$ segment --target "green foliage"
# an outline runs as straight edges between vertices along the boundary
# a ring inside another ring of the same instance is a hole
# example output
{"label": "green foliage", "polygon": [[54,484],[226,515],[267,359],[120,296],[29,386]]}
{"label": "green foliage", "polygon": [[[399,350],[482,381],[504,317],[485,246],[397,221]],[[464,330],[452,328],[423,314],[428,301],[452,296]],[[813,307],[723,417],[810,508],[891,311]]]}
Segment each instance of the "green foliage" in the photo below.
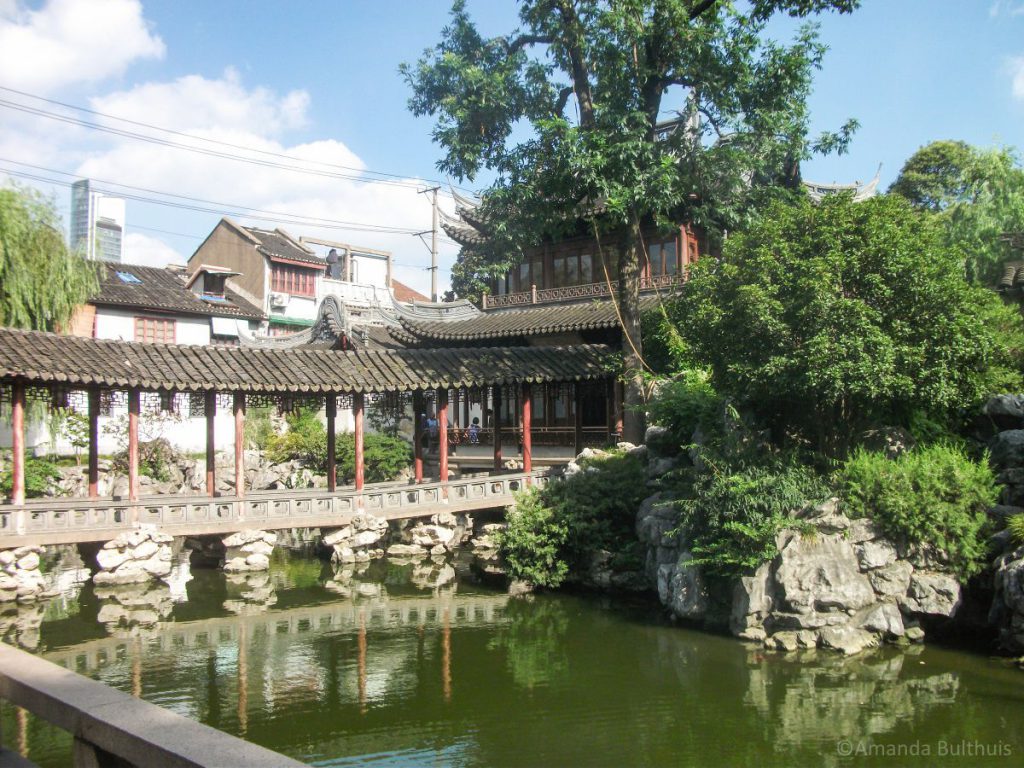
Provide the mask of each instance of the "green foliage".
{"label": "green foliage", "polygon": [[683,372],[670,381],[665,382],[658,388],[656,396],[649,401],[648,408],[651,423],[669,428],[673,446],[678,449],[691,443],[692,436],[699,425],[706,434],[713,434],[723,403],[711,383],[710,372],[704,369],[691,369]]}
{"label": "green foliage", "polygon": [[75,449],[76,462],[80,462],[81,454],[83,450],[88,448],[89,442],[89,420],[87,415],[79,413],[71,409],[62,408],[52,411],[50,415],[51,438],[54,443],[57,438],[63,437]]}
{"label": "green foliage", "polygon": [[[180,461],[181,455],[168,440],[161,438],[150,440],[140,440],[139,445],[139,473],[149,477],[158,482],[166,482],[172,479],[172,467]],[[127,475],[128,468],[127,450],[123,449],[113,457],[113,469]]]}
{"label": "green foliage", "polygon": [[691,350],[677,329],[683,320],[678,313],[678,302],[667,298],[665,302],[660,308],[644,312],[641,316],[642,345],[646,362],[655,375],[669,375],[677,371],[692,367]]}
{"label": "green foliage", "polygon": [[751,457],[738,454],[719,455],[704,450],[702,457],[705,469],[694,474],[689,493],[672,504],[680,513],[679,526],[691,543],[692,565],[702,567],[709,576],[727,578],[744,575],[777,555],[776,535],[785,528],[803,527],[793,515],[806,505],[821,501],[829,495],[829,487],[814,471],[790,458],[774,457]]}
{"label": "green foliage", "polygon": [[948,557],[952,570],[965,580],[983,567],[986,549],[987,512],[998,496],[994,475],[986,460],[973,462],[960,447],[942,443],[914,449],[890,461],[882,453],[857,450],[844,465],[840,474],[844,502],[850,516],[871,518],[894,540],[910,544],[933,545]]}
{"label": "green foliage", "polygon": [[[275,464],[297,459],[311,469],[322,472],[326,470],[327,456],[327,432],[316,412],[297,409],[285,418],[289,429],[281,435],[273,434],[267,440],[267,455]],[[401,438],[385,434],[366,432],[364,436],[364,480],[369,483],[392,480],[403,470],[409,466],[412,460],[412,446]],[[355,476],[355,450],[354,433],[337,435],[336,451],[337,469],[340,482],[352,483]]]}
{"label": "green foliage", "polygon": [[855,204],[849,195],[834,195],[819,203],[774,204],[756,225],[728,240],[722,261],[705,260],[695,266],[682,301],[687,321],[679,327],[699,361],[710,366],[716,388],[775,428],[776,434],[815,440],[820,451],[843,453],[851,437],[872,423],[902,424],[914,409],[936,415],[972,406],[998,387],[1019,383],[1014,354],[1021,346],[1021,324],[993,293],[965,281],[959,254],[944,245],[933,220],[913,210],[905,200],[891,195]]}
{"label": "green foliage", "polygon": [[244,442],[247,449],[266,451],[275,433],[275,429],[271,417],[271,407],[255,407],[247,409],[244,425]]}
{"label": "green foliage", "polygon": [[513,578],[525,580],[538,586],[558,587],[569,573],[586,570],[593,553],[602,549],[622,554],[635,540],[634,527],[636,509],[647,492],[643,467],[636,458],[622,453],[614,453],[607,456],[583,460],[581,473],[539,489],[533,488],[517,496],[516,507],[508,513],[508,526],[498,537],[499,546]]}
{"label": "green foliage", "polygon": [[29,188],[15,185],[0,187],[0,325],[37,330],[59,330],[67,324],[76,308],[97,292],[99,285],[97,265],[70,252],[64,243],[63,227],[52,200]]}
{"label": "green foliage", "polygon": [[306,466],[323,470],[326,464],[327,446],[327,438],[326,427],[320,420],[316,411],[297,408],[286,416],[287,430],[282,434],[273,433],[266,437],[265,449],[270,460],[276,464],[294,460],[302,461]]}
{"label": "green foliage", "polygon": [[[395,479],[401,472],[409,467],[412,461],[412,446],[402,438],[387,434],[368,432],[364,434],[364,478],[367,483],[383,482]],[[336,455],[337,459],[337,471],[347,484],[355,481],[355,449],[354,434],[338,435]]]}
{"label": "green foliage", "polygon": [[[46,459],[27,456],[25,460],[25,494],[27,498],[33,498],[45,496],[52,483],[60,477],[58,467],[52,462]],[[0,478],[0,492],[9,499],[13,486],[13,468],[8,460]]]}
{"label": "green foliage", "polygon": [[908,160],[890,191],[904,196],[917,206],[935,213],[947,245],[958,250],[964,258],[967,276],[986,285],[994,285],[1001,275],[1005,261],[1019,260],[1020,255],[1003,236],[1008,233],[1024,233],[1024,169],[1016,152],[1009,148],[983,150],[961,142],[937,141],[920,149]]}
{"label": "green foliage", "polygon": [[1014,541],[1019,544],[1024,544],[1024,512],[1010,517],[1007,522],[1007,527]]}

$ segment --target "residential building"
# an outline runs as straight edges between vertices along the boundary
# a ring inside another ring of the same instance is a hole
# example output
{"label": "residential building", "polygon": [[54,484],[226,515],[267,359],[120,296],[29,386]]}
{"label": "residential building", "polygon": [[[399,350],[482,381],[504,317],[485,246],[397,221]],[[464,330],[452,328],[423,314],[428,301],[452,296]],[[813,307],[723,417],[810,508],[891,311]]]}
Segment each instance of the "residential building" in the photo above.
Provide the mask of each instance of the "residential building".
{"label": "residential building", "polygon": [[92,190],[90,180],[84,179],[72,184],[71,205],[70,240],[71,248],[84,254],[87,259],[122,263],[124,259],[124,241],[126,221],[126,204],[124,199],[104,195]]}
{"label": "residential building", "polygon": [[321,300],[328,296],[335,297],[354,311],[391,302],[391,289],[400,290],[405,296],[420,295],[394,280],[391,275],[391,256],[389,252],[315,238],[297,238],[280,228],[271,230],[241,225],[223,217],[190,258],[187,269],[192,275],[209,266],[238,273],[231,281],[237,291],[262,310],[267,319],[266,336],[285,336],[314,325]]}

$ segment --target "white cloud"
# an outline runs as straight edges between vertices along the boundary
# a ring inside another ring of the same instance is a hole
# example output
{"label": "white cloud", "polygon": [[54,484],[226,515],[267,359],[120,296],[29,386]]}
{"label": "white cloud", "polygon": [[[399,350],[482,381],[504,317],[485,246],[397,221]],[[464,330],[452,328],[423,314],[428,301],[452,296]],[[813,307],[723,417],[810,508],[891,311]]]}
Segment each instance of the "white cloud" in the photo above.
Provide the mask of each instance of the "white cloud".
{"label": "white cloud", "polygon": [[997,17],[1005,13],[1009,16],[1018,16],[1024,14],[1024,3],[1019,0],[994,0],[989,9],[989,15],[993,18]]}
{"label": "white cloud", "polygon": [[309,95],[305,91],[295,90],[279,98],[270,90],[258,87],[249,91],[244,87],[237,72],[229,68],[220,79],[208,79],[198,75],[189,75],[167,83],[147,83],[128,90],[92,99],[91,104],[95,110],[120,117],[186,132],[199,132],[205,136],[210,131],[229,134],[273,136],[288,130],[302,127],[306,124]]}
{"label": "white cloud", "polygon": [[1007,68],[1011,78],[1011,86],[1013,97],[1020,101],[1024,101],[1024,56],[1010,58]]}
{"label": "white cloud", "polygon": [[[161,267],[171,263],[184,263],[187,258],[160,240],[149,236],[128,231],[124,239],[124,259],[126,263],[149,266]],[[130,231],[130,221],[128,227]]]}
{"label": "white cloud", "polygon": [[7,1],[0,4],[0,76],[3,85],[35,93],[49,93],[74,83],[95,82],[121,74],[129,64],[138,58],[162,58],[165,52],[164,42],[152,33],[143,16],[139,0],[50,0],[39,10],[31,10],[24,3]]}

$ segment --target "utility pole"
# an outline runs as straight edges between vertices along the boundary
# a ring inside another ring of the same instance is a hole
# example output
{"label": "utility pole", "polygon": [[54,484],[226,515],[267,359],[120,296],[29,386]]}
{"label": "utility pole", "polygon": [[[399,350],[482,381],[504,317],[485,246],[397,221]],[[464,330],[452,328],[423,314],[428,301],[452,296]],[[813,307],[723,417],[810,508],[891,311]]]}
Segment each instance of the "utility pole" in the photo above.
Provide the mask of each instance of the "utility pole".
{"label": "utility pole", "polygon": [[432,192],[432,209],[431,268],[431,302],[438,302],[438,290],[437,286],[438,266],[437,262],[438,250],[437,245],[439,220],[438,207],[438,196],[439,186],[435,186],[431,188],[422,190],[419,193]]}

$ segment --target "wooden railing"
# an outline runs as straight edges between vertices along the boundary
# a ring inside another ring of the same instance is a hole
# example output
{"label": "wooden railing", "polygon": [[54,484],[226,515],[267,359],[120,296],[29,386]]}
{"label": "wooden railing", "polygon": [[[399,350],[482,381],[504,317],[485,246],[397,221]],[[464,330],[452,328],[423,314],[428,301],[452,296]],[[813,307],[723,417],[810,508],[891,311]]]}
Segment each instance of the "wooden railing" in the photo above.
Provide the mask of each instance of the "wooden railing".
{"label": "wooden railing", "polygon": [[410,485],[382,484],[357,491],[349,487],[332,493],[325,489],[298,489],[252,492],[241,498],[233,496],[214,497],[162,495],[143,497],[135,503],[119,499],[92,499],[85,497],[31,501],[21,506],[0,506],[0,549],[28,544],[54,544],[109,540],[138,524],[151,524],[171,535],[193,535],[229,532],[247,528],[271,530],[298,527],[341,526],[360,510],[388,519],[428,516],[444,509],[456,511],[505,506],[512,502],[514,494],[529,484],[542,485],[549,481],[548,468],[527,473],[484,473],[447,481]]}
{"label": "wooden railing", "polygon": [[[481,307],[486,310],[506,307],[550,303],[608,296],[610,292],[608,282],[599,282],[539,290],[533,285],[529,291],[496,295],[483,294]],[[676,275],[663,275],[641,278],[640,291],[670,288],[685,281],[685,273]],[[612,281],[612,286],[616,286],[616,281]]]}
{"label": "wooden railing", "polygon": [[[25,652],[0,644],[0,699],[27,710],[73,736],[72,757],[74,766],[163,766],[167,768],[196,768],[204,766],[259,768],[299,768],[303,763],[209,727],[70,671]],[[3,764],[16,764],[13,759]]]}

